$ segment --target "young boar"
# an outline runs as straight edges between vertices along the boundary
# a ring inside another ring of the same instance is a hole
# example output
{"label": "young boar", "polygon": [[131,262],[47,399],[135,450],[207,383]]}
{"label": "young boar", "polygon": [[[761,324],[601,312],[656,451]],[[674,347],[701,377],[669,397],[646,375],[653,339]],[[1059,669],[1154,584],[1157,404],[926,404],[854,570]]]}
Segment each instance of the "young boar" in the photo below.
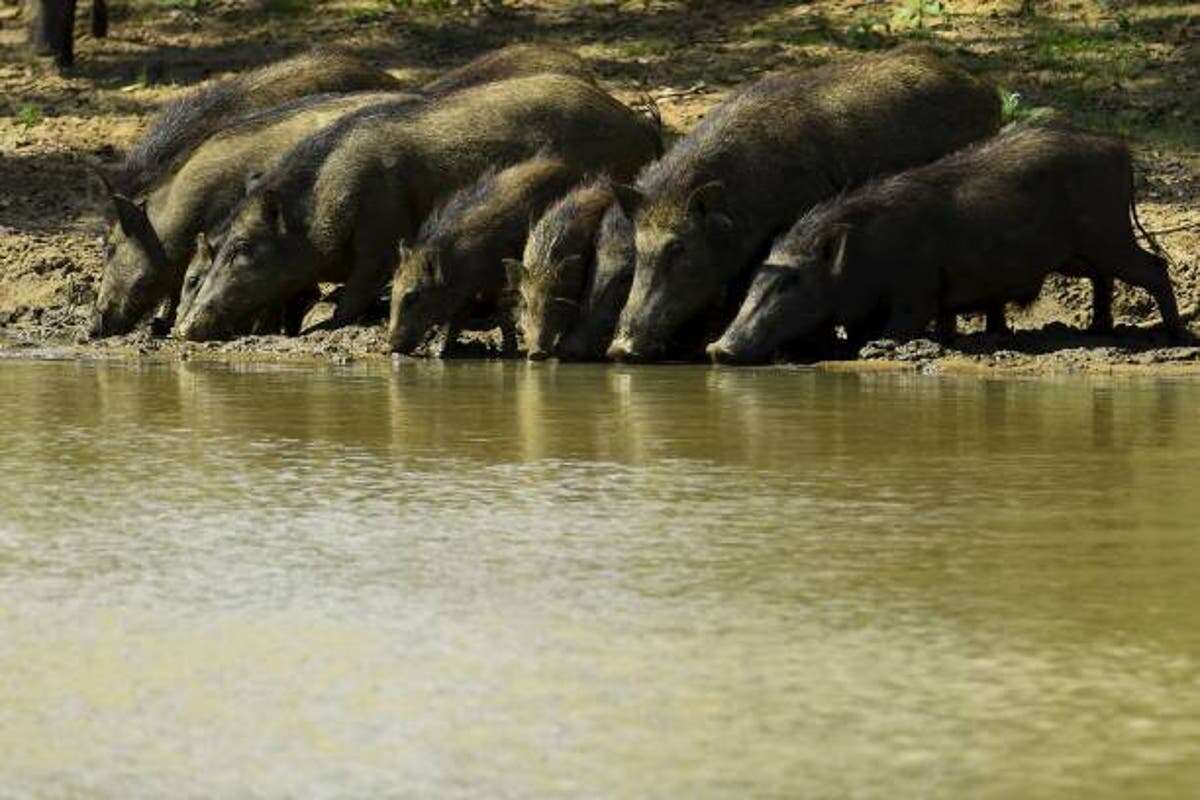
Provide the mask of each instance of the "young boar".
{"label": "young boar", "polygon": [[394,275],[388,337],[391,350],[411,354],[437,325],[447,327],[447,347],[457,339],[457,332],[469,316],[498,317],[505,336],[505,353],[516,352],[516,334],[510,314],[502,313],[501,302],[506,285],[505,261],[521,254],[531,220],[580,180],[581,170],[560,158],[541,154],[499,172],[488,171],[472,186],[460,191],[424,222],[413,248],[401,247],[401,260]]}
{"label": "young boar", "polygon": [[364,110],[301,144],[253,189],[239,205],[215,263],[181,329],[186,338],[207,339],[239,335],[258,310],[318,282],[345,282],[332,324],[336,326],[356,321],[388,282],[398,241],[410,238],[433,207],[454,190],[472,181],[490,167],[514,163],[545,149],[575,163],[595,165],[627,178],[657,146],[658,132],[652,124],[591,84],[569,76],[543,74],[466,89],[404,113]]}
{"label": "young boar", "polygon": [[[1122,143],[1108,138],[1054,129],[1025,129],[976,145],[929,165],[879,180],[813,209],[779,240],[757,275],[733,324],[707,351],[715,361],[729,364],[768,360],[776,350],[835,323],[856,327],[882,315],[885,335],[899,337],[919,336],[933,320],[961,313],[989,312],[992,329],[1003,325],[1004,304],[1035,299],[1048,273],[1122,281],[1146,289],[1157,303],[1167,330],[1175,337],[1187,338],[1163,259],[1138,247],[1130,220],[1136,221],[1130,154]],[[1106,308],[1105,298],[1097,298],[1097,307]]]}
{"label": "young boar", "polygon": [[635,225],[636,265],[632,287],[608,355],[617,360],[654,360],[674,348],[684,355],[699,354],[704,342],[679,335],[739,286],[774,237],[814,204],[871,176],[925,163],[998,130],[1001,106],[996,90],[925,51],[903,51],[799,73],[768,77],[735,94],[711,112],[699,126],[646,171],[632,190],[618,192],[618,198]]}
{"label": "young boar", "polygon": [[403,87],[397,79],[349,54],[338,50],[321,48],[198,88],[167,104],[154,121],[150,129],[132,149],[110,179],[117,193],[133,198],[154,186],[202,142],[237,118],[255,111],[267,109],[295,99],[319,93],[371,91],[398,91]]}
{"label": "young boar", "polygon": [[510,284],[516,288],[519,302],[517,326],[524,339],[530,360],[542,360],[556,353],[562,337],[574,329],[579,322],[588,281],[594,270],[597,238],[602,219],[615,200],[613,185],[609,178],[602,177],[580,185],[549,208],[530,231],[521,262],[509,262]]}
{"label": "young boar", "polygon": [[131,330],[163,301],[176,302],[198,232],[211,232],[225,220],[244,192],[249,177],[269,169],[299,142],[337,120],[363,108],[386,103],[408,106],[421,100],[413,95],[390,92],[313,96],[243,118],[204,142],[168,181],[162,182],[140,203],[112,191],[111,200],[117,210],[117,222],[107,235],[104,266],[90,333],[94,337],[122,334]]}
{"label": "young boar", "polygon": [[[314,303],[321,299],[319,289],[314,286],[302,291],[279,306],[262,311],[249,332],[255,334],[266,334],[281,333],[294,336],[300,333],[304,318]],[[178,307],[178,315],[182,318],[186,316],[195,298],[196,293],[210,270],[223,237],[220,231],[211,238],[202,231],[197,236],[193,256],[185,274]]]}
{"label": "young boar", "polygon": [[545,73],[571,75],[595,84],[594,75],[583,59],[571,52],[558,48],[533,44],[517,44],[498,49],[477,58],[445,74],[421,87],[421,92],[429,97],[438,97],[466,88],[500,80]]}

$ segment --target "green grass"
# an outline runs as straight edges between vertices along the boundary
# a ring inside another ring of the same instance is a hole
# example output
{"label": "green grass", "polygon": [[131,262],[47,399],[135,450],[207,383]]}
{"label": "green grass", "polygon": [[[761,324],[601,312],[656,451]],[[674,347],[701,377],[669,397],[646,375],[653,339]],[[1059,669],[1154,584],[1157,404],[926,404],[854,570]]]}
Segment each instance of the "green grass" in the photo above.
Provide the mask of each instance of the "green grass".
{"label": "green grass", "polygon": [[1119,28],[1115,30],[1100,30],[1071,26],[1038,20],[1033,26],[1031,61],[1034,68],[1062,73],[1072,73],[1109,80],[1126,80],[1141,74],[1146,68],[1149,58],[1145,44]]}
{"label": "green grass", "polygon": [[40,107],[32,104],[25,104],[18,109],[15,115],[16,122],[27,130],[37,125],[43,120],[44,116]]}

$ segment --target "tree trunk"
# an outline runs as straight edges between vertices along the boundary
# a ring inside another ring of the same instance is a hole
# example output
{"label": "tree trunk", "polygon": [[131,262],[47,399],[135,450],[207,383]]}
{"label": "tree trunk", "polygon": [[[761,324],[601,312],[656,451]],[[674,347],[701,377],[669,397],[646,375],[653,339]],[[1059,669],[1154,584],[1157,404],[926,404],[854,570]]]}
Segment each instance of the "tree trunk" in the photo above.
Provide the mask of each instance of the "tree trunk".
{"label": "tree trunk", "polygon": [[76,0],[31,0],[33,14],[29,38],[38,53],[54,55],[56,63],[61,67],[70,67],[73,63],[73,34]]}
{"label": "tree trunk", "polygon": [[103,38],[107,35],[108,25],[107,0],[93,0],[91,12],[91,23],[92,35],[96,38]]}

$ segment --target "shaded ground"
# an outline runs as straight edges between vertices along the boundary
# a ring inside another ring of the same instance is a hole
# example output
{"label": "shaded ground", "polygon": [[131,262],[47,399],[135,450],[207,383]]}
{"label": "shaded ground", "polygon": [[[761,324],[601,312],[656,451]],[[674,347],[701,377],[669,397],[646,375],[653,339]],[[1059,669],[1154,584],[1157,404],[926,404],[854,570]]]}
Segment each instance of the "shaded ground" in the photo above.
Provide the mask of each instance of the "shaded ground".
{"label": "shaded ground", "polygon": [[[897,15],[901,0],[859,2],[755,0],[720,2],[509,0],[490,11],[444,0],[271,0],[233,3],[198,0],[119,3],[106,41],[80,36],[76,70],[60,76],[49,62],[27,56],[16,8],[0,4],[0,339],[20,347],[74,342],[99,280],[104,210],[78,159],[83,155],[116,162],[164,100],[189,85],[295,52],[314,42],[342,44],[415,84],[487,50],[512,41],[541,41],[570,47],[591,62],[607,87],[626,100],[648,93],[658,98],[668,125],[686,132],[734,86],[774,70],[808,66],[915,39],[930,41],[956,60],[1016,94],[1015,114],[1039,105],[1054,105],[1090,127],[1129,137],[1138,158],[1140,216],[1151,231],[1197,223],[1197,227],[1164,235],[1182,310],[1194,324],[1200,292],[1200,2],[1038,1],[1035,16],[1019,16],[1020,0],[948,0],[945,13],[916,20]],[[1002,340],[972,334],[936,351],[921,343],[863,353],[895,364],[967,364],[1020,369],[1106,369],[1127,364],[1155,370],[1200,364],[1200,350],[1168,348],[1152,329],[1159,317],[1146,294],[1122,286],[1115,307],[1120,335],[1102,340],[1075,332],[1089,321],[1090,290],[1085,282],[1052,278],[1038,303],[1012,317],[1020,333]],[[381,342],[377,329],[358,329],[285,340],[274,337],[206,347],[155,340],[143,333],[96,345],[71,345],[71,351],[113,355],[153,352],[190,357],[364,357]]]}

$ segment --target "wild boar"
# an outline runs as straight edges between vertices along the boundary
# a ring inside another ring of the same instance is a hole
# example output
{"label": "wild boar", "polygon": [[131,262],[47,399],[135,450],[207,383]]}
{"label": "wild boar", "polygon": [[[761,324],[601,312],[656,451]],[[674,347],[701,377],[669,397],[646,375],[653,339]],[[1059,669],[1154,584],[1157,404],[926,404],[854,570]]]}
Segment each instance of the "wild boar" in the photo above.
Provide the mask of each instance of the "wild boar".
{"label": "wild boar", "polygon": [[267,170],[310,134],[357,110],[382,103],[409,105],[421,101],[419,96],[388,92],[339,95],[316,95],[242,118],[202,144],[169,181],[162,182],[144,199],[137,202],[108,188],[118,216],[106,239],[105,262],[90,331],[94,337],[122,334],[131,330],[163,301],[175,304],[198,232],[211,232],[223,222],[244,194],[248,178]]}
{"label": "wild boar", "polygon": [[466,88],[496,81],[544,73],[571,75],[595,84],[594,74],[583,59],[573,53],[559,48],[534,44],[519,44],[507,46],[483,55],[421,86],[421,92],[429,97],[438,97]]}
{"label": "wild boar", "polygon": [[400,91],[403,86],[396,78],[350,54],[336,49],[320,48],[232,77],[204,85],[167,104],[153,122],[150,129],[130,151],[122,163],[112,174],[110,181],[117,192],[128,197],[137,197],[169,175],[198,145],[236,119],[252,112],[271,108],[292,100],[320,93],[372,91]]}
{"label": "wild boar", "polygon": [[709,356],[720,363],[756,362],[770,358],[775,351],[833,323],[856,327],[876,318],[886,319],[882,333],[897,338],[918,336],[936,319],[951,320],[956,313],[989,312],[993,329],[1001,327],[1006,302],[1028,302],[1036,297],[1048,273],[1122,281],[1146,289],[1156,301],[1169,334],[1187,339],[1164,260],[1138,246],[1130,220],[1137,222],[1130,155],[1125,145],[1114,139],[1063,130],[1025,129],[985,141],[928,165],[875,181],[813,209],[779,240],[757,274],[736,319],[720,339],[708,347]]}
{"label": "wild boar", "polygon": [[[292,336],[300,334],[303,320],[313,304],[320,300],[320,290],[315,286],[302,291],[279,306],[263,310],[253,325],[249,333],[258,334],[268,334],[281,333]],[[211,239],[204,231],[197,235],[193,256],[185,274],[178,307],[179,317],[186,316],[198,289],[210,269],[215,258],[216,249],[220,246],[222,234],[218,233]]]}
{"label": "wild boar", "polygon": [[618,198],[635,225],[636,265],[633,283],[608,355],[617,360],[653,360],[669,353],[699,355],[704,342],[680,334],[724,301],[739,301],[735,293],[777,235],[814,204],[874,175],[925,163],[998,130],[1001,105],[996,90],[926,51],[902,51],[808,71],[765,78],[734,95],[711,112],[700,125],[646,171],[632,190],[618,190]]}
{"label": "wild boar", "polygon": [[338,326],[358,320],[390,278],[398,242],[412,238],[421,222],[440,201],[490,168],[526,159],[545,149],[575,163],[606,165],[616,177],[632,175],[659,139],[655,126],[591,84],[569,76],[543,74],[466,89],[413,109],[386,111],[365,109],[302,143],[246,196],[237,209],[214,265],[181,329],[187,338],[206,339],[239,335],[258,310],[318,281],[346,283],[331,325]]}
{"label": "wild boar", "polygon": [[502,297],[507,285],[505,262],[520,254],[529,230],[529,223],[580,180],[582,169],[558,157],[541,154],[500,171],[489,170],[471,186],[459,191],[425,220],[412,248],[401,245],[401,257],[393,279],[388,338],[392,351],[410,353],[419,347],[435,327],[446,327],[448,347],[457,340],[457,332],[469,316],[497,318],[505,335],[505,353],[514,353],[517,343],[511,313],[502,313]]}
{"label": "wild boar", "polygon": [[588,280],[594,271],[597,239],[602,219],[615,200],[612,180],[604,176],[584,183],[549,207],[529,232],[521,261],[508,262],[510,283],[515,289],[519,305],[517,326],[525,342],[529,360],[541,360],[557,353],[560,340],[579,323]]}

